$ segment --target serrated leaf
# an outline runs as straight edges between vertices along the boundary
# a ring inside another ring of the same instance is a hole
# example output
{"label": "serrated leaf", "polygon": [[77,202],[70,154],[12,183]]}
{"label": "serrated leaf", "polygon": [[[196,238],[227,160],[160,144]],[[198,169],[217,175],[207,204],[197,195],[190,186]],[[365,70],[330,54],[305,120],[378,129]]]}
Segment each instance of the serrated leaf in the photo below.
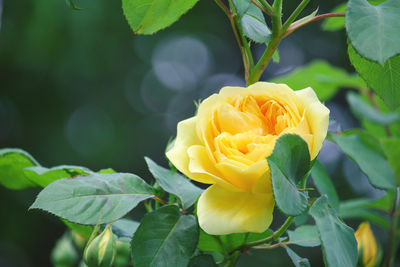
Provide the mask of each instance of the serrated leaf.
{"label": "serrated leaf", "polygon": [[334,97],[339,90],[344,87],[357,88],[361,88],[365,87],[365,84],[359,76],[354,74],[349,74],[343,69],[335,67],[324,61],[316,60],[303,67],[299,68],[288,74],[271,79],[273,83],[285,83],[294,90],[300,90],[311,86],[321,101],[326,101]]}
{"label": "serrated leaf", "polygon": [[87,224],[96,225],[101,216],[100,223],[109,223],[122,217],[142,201],[153,197],[152,188],[136,175],[125,173],[116,173],[114,174],[93,174],[86,176],[82,176],[72,179],[61,179],[54,182],[41,191],[37,198],[29,209],[40,209],[51,213],[69,221],[81,224]]}
{"label": "serrated leaf", "polygon": [[295,266],[296,267],[310,267],[310,264],[308,259],[304,258],[302,258],[299,256],[292,250],[289,247],[285,246],[285,249],[290,258]]}
{"label": "serrated leaf", "polygon": [[384,138],[380,139],[381,146],[388,160],[396,175],[397,180],[397,184],[400,185],[400,138],[390,137],[392,138]]}
{"label": "serrated leaf", "polygon": [[271,34],[271,32],[268,27],[265,20],[264,16],[262,12],[258,7],[253,4],[252,3],[241,19],[241,24],[243,31],[244,35],[253,41],[257,43],[265,43],[269,41]]}
{"label": "serrated leaf", "polygon": [[352,134],[345,136],[341,135],[331,134],[333,140],[342,150],[346,154],[354,161],[355,161],[362,171],[367,175],[368,179],[373,186],[377,188],[384,189],[392,189],[396,188],[396,182],[394,173],[389,163],[379,152],[374,150],[369,146],[363,143],[359,136],[356,134]]}
{"label": "serrated leaf", "polygon": [[325,263],[328,266],[356,266],[358,257],[357,242],[354,235],[354,231],[339,219],[334,209],[330,207],[326,196],[322,196],[314,202],[310,209],[309,213],[314,219],[316,223],[320,237]]}
{"label": "serrated leaf", "polygon": [[148,267],[163,266],[168,267],[183,266],[187,265],[197,245],[199,230],[196,218],[192,215],[181,216],[178,206],[169,205],[160,208],[148,214],[143,218],[139,227],[136,231],[131,242],[133,265],[137,267],[147,266]]}
{"label": "serrated leaf", "polygon": [[316,226],[310,225],[303,225],[293,230],[295,231],[288,230],[289,242],[300,246],[309,247],[313,247],[318,246],[320,245],[320,241],[318,233]]}
{"label": "serrated leaf", "polygon": [[192,206],[196,201],[199,195],[204,191],[193,184],[187,179],[178,173],[164,168],[158,165],[153,161],[149,158],[145,157],[146,162],[150,171],[156,180],[159,185],[167,192],[176,195],[180,199],[183,206],[186,209]]}
{"label": "serrated leaf", "polygon": [[330,204],[337,210],[338,210],[339,206],[339,198],[336,191],[334,186],[328,174],[323,166],[319,161],[315,161],[315,162],[312,169],[311,168],[311,173],[312,179],[319,192],[323,195],[327,195]]}
{"label": "serrated leaf", "polygon": [[388,0],[376,7],[365,0],[349,0],[346,16],[346,30],[351,43],[359,54],[367,59],[378,62],[383,66],[386,60],[400,53],[400,37],[399,33],[400,25],[400,1],[396,0]]}
{"label": "serrated leaf", "polygon": [[[345,17],[331,17],[333,18],[329,18],[325,19],[321,25],[322,29],[326,31],[337,31],[342,29],[345,28]],[[346,2],[339,5],[330,12],[331,13],[345,13],[347,9],[347,4]]]}
{"label": "serrated leaf", "polygon": [[366,82],[371,89],[382,99],[389,108],[394,109],[400,105],[400,55],[391,58],[387,60],[383,66],[379,64],[364,58],[354,50],[354,48],[349,44],[348,49],[349,58],[352,64],[360,75]]}
{"label": "serrated leaf", "polygon": [[152,34],[171,25],[175,22],[198,2],[198,0],[177,0],[173,1],[165,0],[122,0],[122,6],[124,14],[133,31],[138,34]]}
{"label": "serrated leaf", "polygon": [[40,166],[40,164],[28,153],[20,149],[9,149],[0,149],[0,184],[1,184],[9,189],[18,190],[37,186],[25,176],[22,169],[29,167]]}
{"label": "serrated leaf", "polygon": [[267,159],[271,174],[272,186],[275,200],[280,210],[286,214],[286,215],[295,216],[302,214],[307,209],[308,203],[308,197],[306,193],[298,191],[297,185],[298,185],[310,169],[310,156],[307,145],[303,139],[300,136],[287,134],[282,136],[277,140],[272,154]]}
{"label": "serrated leaf", "polygon": [[365,119],[371,122],[383,125],[388,125],[399,120],[400,117],[398,113],[390,112],[392,113],[382,113],[371,106],[361,99],[359,95],[353,92],[348,92],[346,96],[348,102],[353,113],[360,119]]}
{"label": "serrated leaf", "polygon": [[27,178],[33,182],[41,187],[45,187],[51,183],[59,179],[72,177],[80,175],[85,175],[93,173],[92,171],[84,167],[68,165],[62,165],[51,168],[47,168],[40,166],[29,167],[24,169],[23,172]]}

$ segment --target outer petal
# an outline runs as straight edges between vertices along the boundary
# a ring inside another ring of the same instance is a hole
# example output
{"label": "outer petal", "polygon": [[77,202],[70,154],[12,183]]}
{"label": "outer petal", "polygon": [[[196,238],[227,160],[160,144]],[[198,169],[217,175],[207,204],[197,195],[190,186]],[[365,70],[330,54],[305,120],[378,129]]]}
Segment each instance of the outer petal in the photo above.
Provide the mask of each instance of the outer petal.
{"label": "outer petal", "polygon": [[200,227],[209,234],[216,235],[220,235],[233,233],[250,232],[263,232],[270,226],[273,216],[274,199],[272,193],[260,194],[249,192],[235,192],[229,191],[218,185],[212,185],[201,195],[198,202],[197,211]]}
{"label": "outer petal", "polygon": [[311,159],[314,159],[318,154],[326,137],[329,123],[329,109],[322,104],[319,100],[317,96],[311,87],[309,87],[295,92],[302,101],[305,112],[306,118],[309,124],[310,130],[314,137],[311,152]]}
{"label": "outer petal", "polygon": [[201,144],[196,132],[196,126],[197,118],[193,117],[180,122],[179,121],[177,128],[177,136],[175,142],[173,146],[166,154],[167,158],[173,163],[176,168],[190,178],[199,182],[213,184],[214,182],[212,179],[205,176],[200,175],[193,175],[189,170],[189,165],[190,159],[188,153],[188,149],[192,146]]}

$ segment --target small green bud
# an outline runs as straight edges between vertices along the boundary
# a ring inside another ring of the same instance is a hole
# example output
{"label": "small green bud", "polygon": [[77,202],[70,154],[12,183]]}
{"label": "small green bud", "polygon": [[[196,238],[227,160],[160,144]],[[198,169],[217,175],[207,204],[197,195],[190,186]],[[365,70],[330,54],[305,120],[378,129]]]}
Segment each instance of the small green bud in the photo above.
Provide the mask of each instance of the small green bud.
{"label": "small green bud", "polygon": [[102,233],[91,241],[89,241],[85,249],[84,254],[84,259],[86,264],[90,267],[108,267],[112,266],[115,257],[116,251],[116,241],[113,234],[112,229],[112,225],[108,224]]}

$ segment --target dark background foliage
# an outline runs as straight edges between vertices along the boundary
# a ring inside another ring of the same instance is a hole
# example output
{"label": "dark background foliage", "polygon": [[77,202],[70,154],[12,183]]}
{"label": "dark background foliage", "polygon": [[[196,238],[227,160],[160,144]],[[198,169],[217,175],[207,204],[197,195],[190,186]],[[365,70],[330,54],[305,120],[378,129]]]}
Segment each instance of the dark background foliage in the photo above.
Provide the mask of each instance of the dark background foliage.
{"label": "dark background foliage", "polygon": [[[123,16],[120,1],[80,1],[76,4],[85,9],[81,11],[71,10],[63,0],[4,0],[3,5],[3,14],[0,32],[0,147],[18,147],[27,150],[44,166],[49,167],[64,164],[82,165],[95,170],[110,167],[118,171],[135,173],[146,179],[150,179],[143,156],[149,156],[157,162],[165,165],[164,148],[169,138],[176,134],[176,122],[193,115],[195,108],[194,101],[205,98],[225,85],[244,85],[240,54],[228,21],[212,0],[202,0],[176,24],[152,36],[134,36]],[[0,266],[50,266],[50,252],[55,242],[65,230],[65,226],[54,217],[37,211],[27,211],[39,190],[10,191],[0,186]],[[315,59],[324,59],[333,65],[341,67],[353,72],[346,54],[346,36],[344,32],[322,32],[319,22],[304,28],[283,41],[280,47],[280,64],[271,64],[262,79],[266,80],[288,72]],[[335,178],[334,182],[344,200],[351,194],[364,194],[370,190],[360,173],[351,161],[345,160],[332,143],[326,142],[320,158]],[[292,266],[283,249],[275,251],[262,251],[243,256],[239,264],[255,266]],[[346,128],[353,127],[357,123],[344,106],[343,94],[339,94],[334,100],[328,103],[332,115]],[[313,1],[304,13],[310,13],[318,7],[320,13],[328,12],[343,0],[330,1]],[[306,250],[299,248],[298,253],[311,259],[311,265],[322,265],[322,256],[319,250]],[[286,16],[297,5],[298,1],[286,0],[284,12]],[[139,220],[143,212],[139,207],[131,216]],[[261,54],[261,47],[254,46],[255,53]],[[344,176],[352,177],[349,181]]]}

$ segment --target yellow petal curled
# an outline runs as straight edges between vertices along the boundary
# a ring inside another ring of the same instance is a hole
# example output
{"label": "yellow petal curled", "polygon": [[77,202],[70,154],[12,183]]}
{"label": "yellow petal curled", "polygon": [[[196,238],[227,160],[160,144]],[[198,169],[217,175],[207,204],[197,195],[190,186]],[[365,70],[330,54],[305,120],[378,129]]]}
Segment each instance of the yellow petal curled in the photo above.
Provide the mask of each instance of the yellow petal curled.
{"label": "yellow petal curled", "polygon": [[200,175],[193,173],[189,172],[189,165],[190,159],[188,154],[188,150],[191,146],[200,144],[202,143],[199,139],[196,132],[196,124],[197,118],[193,117],[180,122],[179,121],[177,128],[177,136],[174,143],[173,147],[166,153],[167,158],[174,164],[176,168],[186,175],[192,179],[202,183],[211,184],[215,182],[211,178],[204,175]]}
{"label": "yellow petal curled", "polygon": [[217,185],[212,185],[201,195],[198,202],[197,211],[200,227],[209,234],[217,235],[234,233],[249,232],[262,232],[266,230],[272,222],[274,202],[272,193],[260,194],[254,193],[250,191],[236,192],[229,191]]}
{"label": "yellow petal curled", "polygon": [[309,126],[314,138],[313,139],[312,146],[310,149],[311,159],[313,160],[318,154],[326,137],[329,123],[329,109],[322,104],[321,103],[312,88],[309,87],[302,90],[296,91],[297,96],[302,100],[302,104],[305,111],[306,118],[309,124]]}

